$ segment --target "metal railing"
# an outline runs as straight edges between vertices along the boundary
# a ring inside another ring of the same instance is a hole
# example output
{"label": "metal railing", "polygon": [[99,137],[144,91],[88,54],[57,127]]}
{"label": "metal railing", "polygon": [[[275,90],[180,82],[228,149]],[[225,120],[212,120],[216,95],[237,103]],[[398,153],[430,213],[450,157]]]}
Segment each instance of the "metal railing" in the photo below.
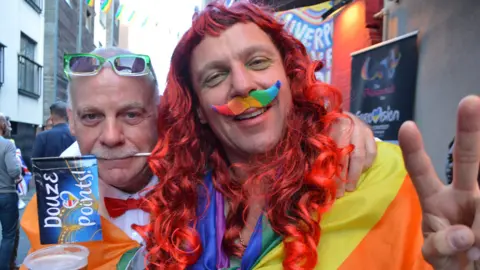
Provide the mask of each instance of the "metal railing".
{"label": "metal railing", "polygon": [[30,59],[22,55],[18,55],[18,92],[23,95],[38,99],[41,95],[43,78],[43,67]]}
{"label": "metal railing", "polygon": [[25,0],[34,10],[40,14],[41,14],[44,6],[44,0]]}

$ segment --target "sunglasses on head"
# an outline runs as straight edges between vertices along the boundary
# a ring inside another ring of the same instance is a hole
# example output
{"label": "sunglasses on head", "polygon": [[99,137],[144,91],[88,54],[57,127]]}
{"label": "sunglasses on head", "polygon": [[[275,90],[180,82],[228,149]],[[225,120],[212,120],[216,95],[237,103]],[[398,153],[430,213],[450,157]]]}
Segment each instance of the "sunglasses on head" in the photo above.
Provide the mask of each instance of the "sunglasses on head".
{"label": "sunglasses on head", "polygon": [[93,54],[64,54],[64,71],[68,78],[71,76],[93,76],[99,73],[99,72],[107,62],[110,63],[115,73],[121,76],[141,76],[149,74],[151,65],[150,57],[146,55],[132,54],[117,55],[112,57],[106,58]]}

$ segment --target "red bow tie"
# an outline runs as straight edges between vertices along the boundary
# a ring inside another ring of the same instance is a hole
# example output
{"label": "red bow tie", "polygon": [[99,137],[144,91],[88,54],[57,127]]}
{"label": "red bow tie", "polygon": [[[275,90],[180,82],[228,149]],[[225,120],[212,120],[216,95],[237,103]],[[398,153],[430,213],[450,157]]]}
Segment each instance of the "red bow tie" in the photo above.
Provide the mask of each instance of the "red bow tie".
{"label": "red bow tie", "polygon": [[137,199],[130,198],[126,200],[105,197],[104,200],[106,208],[108,213],[112,218],[116,218],[122,215],[127,211],[129,210],[140,209],[146,212],[150,211],[149,210],[145,198]]}

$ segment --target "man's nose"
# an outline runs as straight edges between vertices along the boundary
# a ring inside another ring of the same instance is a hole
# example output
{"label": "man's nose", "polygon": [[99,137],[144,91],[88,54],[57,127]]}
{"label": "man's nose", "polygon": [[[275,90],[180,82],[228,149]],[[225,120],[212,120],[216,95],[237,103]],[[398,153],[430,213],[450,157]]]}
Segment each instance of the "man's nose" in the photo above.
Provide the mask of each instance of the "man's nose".
{"label": "man's nose", "polygon": [[258,89],[251,73],[244,65],[239,65],[232,68],[231,73],[231,79],[232,89],[231,94],[232,98],[238,96],[247,96],[250,91]]}
{"label": "man's nose", "polygon": [[107,118],[104,123],[100,138],[102,144],[110,148],[124,144],[125,139],[124,137],[122,125],[114,118],[113,119],[109,119]]}

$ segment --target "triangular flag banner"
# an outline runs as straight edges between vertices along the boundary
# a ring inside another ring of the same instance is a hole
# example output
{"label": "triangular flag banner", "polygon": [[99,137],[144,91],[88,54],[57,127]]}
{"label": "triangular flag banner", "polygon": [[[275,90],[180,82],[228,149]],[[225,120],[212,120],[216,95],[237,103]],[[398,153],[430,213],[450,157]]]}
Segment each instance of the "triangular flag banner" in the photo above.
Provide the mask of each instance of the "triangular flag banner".
{"label": "triangular flag banner", "polygon": [[123,13],[124,9],[124,4],[121,4],[117,10],[117,11],[115,15],[115,19],[117,20],[121,20],[122,16],[124,12]]}
{"label": "triangular flag banner", "polygon": [[101,0],[100,4],[101,8],[101,11],[105,13],[107,13],[109,10],[112,4],[113,0]]}
{"label": "triangular flag banner", "polygon": [[142,27],[146,27],[144,26],[148,23],[149,17],[146,17],[143,22],[141,26]]}

